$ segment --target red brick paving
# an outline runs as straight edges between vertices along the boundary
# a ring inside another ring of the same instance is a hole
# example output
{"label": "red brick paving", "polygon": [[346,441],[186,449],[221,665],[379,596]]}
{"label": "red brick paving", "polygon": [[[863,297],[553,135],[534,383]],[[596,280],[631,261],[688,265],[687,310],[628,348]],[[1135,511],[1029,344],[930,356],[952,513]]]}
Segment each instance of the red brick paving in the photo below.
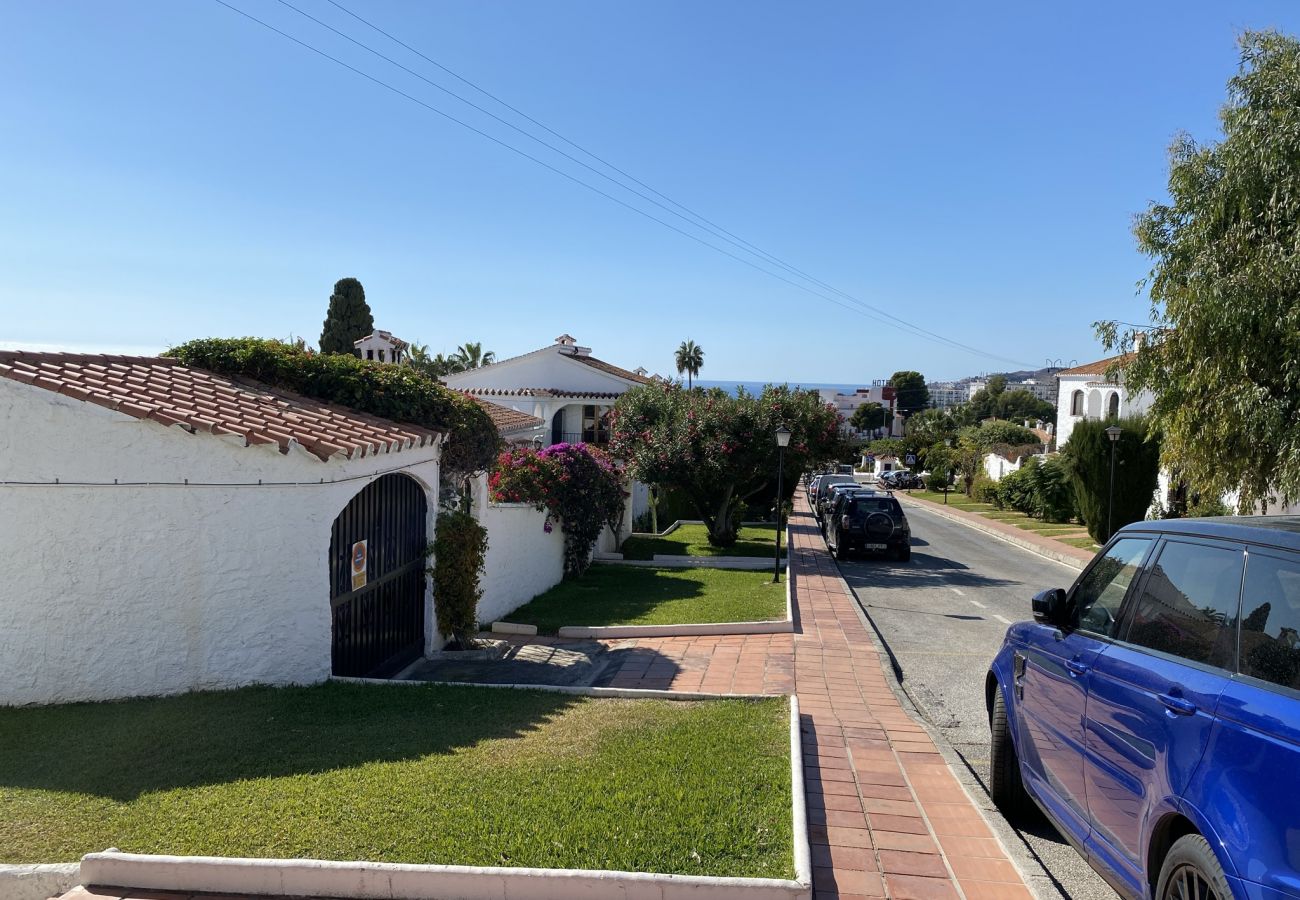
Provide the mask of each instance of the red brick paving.
{"label": "red brick paving", "polygon": [[[796,634],[611,640],[611,647],[634,647],[602,681],[613,686],[708,692],[785,694],[794,689],[799,699],[815,900],[946,900],[1032,900],[1033,896],[927,734],[900,705],[886,677],[880,656],[856,609],[856,603],[826,549],[801,497],[791,522],[793,544],[790,566],[795,578]],[[128,893],[94,887],[65,894],[65,900],[216,900],[215,895]]]}

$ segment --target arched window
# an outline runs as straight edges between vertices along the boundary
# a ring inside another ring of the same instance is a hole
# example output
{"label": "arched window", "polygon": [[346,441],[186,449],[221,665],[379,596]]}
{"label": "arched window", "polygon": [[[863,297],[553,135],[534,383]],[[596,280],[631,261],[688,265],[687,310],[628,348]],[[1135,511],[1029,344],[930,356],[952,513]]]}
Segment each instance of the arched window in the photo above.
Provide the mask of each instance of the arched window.
{"label": "arched window", "polygon": [[1071,415],[1076,416],[1080,416],[1084,415],[1084,392],[1081,390],[1077,390],[1072,394],[1071,409]]}
{"label": "arched window", "polygon": [[1119,418],[1120,400],[1118,392],[1114,392],[1110,396],[1108,403],[1108,418]]}

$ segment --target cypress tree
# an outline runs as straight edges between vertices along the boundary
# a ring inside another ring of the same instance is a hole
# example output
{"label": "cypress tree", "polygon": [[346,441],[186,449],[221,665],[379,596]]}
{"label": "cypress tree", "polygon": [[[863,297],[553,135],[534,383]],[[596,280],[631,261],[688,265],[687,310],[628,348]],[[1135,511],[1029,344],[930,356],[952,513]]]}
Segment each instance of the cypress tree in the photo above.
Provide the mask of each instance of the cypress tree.
{"label": "cypress tree", "polygon": [[374,329],[373,315],[365,299],[364,288],[356,278],[347,277],[337,281],[329,301],[327,317],[324,322],[319,348],[321,353],[347,353],[359,356],[353,342],[372,333]]}
{"label": "cypress tree", "polygon": [[1149,425],[1145,416],[1121,420],[1087,419],[1076,424],[1062,450],[1062,455],[1067,460],[1080,515],[1094,541],[1104,544],[1110,537],[1107,526],[1110,497],[1111,443],[1104,430],[1111,425],[1120,425],[1122,432],[1115,449],[1113,530],[1145,518],[1157,487],[1160,462],[1160,448],[1158,438],[1149,435]]}

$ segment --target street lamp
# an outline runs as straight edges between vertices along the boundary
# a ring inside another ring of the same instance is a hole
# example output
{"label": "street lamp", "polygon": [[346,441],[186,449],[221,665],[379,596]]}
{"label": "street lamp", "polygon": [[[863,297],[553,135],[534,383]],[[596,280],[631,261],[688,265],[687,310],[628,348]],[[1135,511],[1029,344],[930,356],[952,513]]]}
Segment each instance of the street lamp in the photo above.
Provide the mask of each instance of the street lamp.
{"label": "street lamp", "polygon": [[[951,458],[948,459],[948,469],[944,487],[944,504],[948,506],[948,496],[950,483],[952,476],[952,472],[953,468],[951,464]],[[944,442],[946,448],[951,448],[953,443],[952,438],[945,438]]]}
{"label": "street lamp", "polygon": [[1117,443],[1123,430],[1115,424],[1106,428],[1105,432],[1111,444],[1111,457],[1109,490],[1107,540],[1112,533],[1115,460]]}
{"label": "street lamp", "polygon": [[773,583],[780,583],[780,576],[781,537],[783,506],[783,486],[784,450],[789,444],[792,432],[783,425],[779,425],[775,432],[775,438],[778,449],[778,474],[776,534]]}

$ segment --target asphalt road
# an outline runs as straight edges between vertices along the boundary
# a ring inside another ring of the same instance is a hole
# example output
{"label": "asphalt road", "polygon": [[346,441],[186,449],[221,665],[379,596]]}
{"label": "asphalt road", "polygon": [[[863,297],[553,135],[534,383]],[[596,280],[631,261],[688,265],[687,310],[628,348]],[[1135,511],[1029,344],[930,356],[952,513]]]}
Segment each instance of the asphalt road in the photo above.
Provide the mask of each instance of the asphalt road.
{"label": "asphalt road", "polygon": [[[841,563],[841,571],[897,662],[904,690],[974,776],[965,779],[970,788],[987,792],[989,736],[983,691],[985,674],[1009,623],[1029,618],[1031,595],[1044,588],[1070,586],[1078,571],[910,504],[905,508],[914,535],[911,563],[872,559]],[[1073,900],[1115,900],[1116,895],[1044,818],[1036,817],[1031,821],[1009,823],[1002,836],[1010,849],[1031,865],[1035,858],[1047,875],[1032,879],[1040,897],[1064,897]]]}

